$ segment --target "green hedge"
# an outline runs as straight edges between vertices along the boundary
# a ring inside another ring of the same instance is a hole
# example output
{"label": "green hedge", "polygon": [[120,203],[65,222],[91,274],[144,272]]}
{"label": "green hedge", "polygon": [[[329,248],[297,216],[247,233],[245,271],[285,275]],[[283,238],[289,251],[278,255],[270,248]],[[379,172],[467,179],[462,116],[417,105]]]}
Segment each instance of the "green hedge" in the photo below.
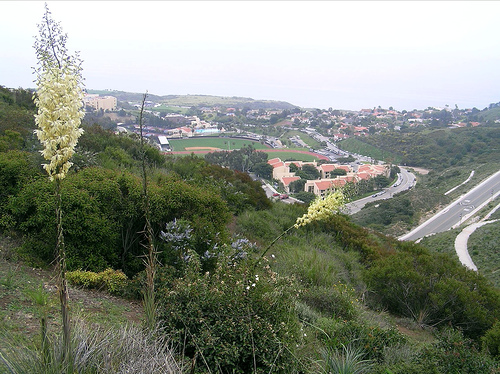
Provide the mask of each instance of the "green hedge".
{"label": "green hedge", "polygon": [[[140,256],[145,252],[141,244],[143,237],[141,233],[145,227],[141,179],[129,173],[93,167],[84,169],[80,172],[71,174],[62,182],[63,223],[68,265],[69,270],[82,269],[94,271],[101,271],[109,267],[123,270],[129,276],[141,270],[143,266]],[[225,226],[229,219],[229,214],[226,204],[218,197],[200,188],[194,187],[178,179],[166,176],[155,183],[149,183],[149,189],[152,225],[157,234],[163,228],[165,223],[177,218],[183,218],[189,221],[194,230],[195,250],[202,254],[218,242],[224,242],[227,236]],[[6,211],[11,217],[15,226],[27,239],[25,247],[29,254],[48,263],[54,259],[55,238],[56,234],[54,186],[44,177],[22,187],[17,195],[10,197]]]}

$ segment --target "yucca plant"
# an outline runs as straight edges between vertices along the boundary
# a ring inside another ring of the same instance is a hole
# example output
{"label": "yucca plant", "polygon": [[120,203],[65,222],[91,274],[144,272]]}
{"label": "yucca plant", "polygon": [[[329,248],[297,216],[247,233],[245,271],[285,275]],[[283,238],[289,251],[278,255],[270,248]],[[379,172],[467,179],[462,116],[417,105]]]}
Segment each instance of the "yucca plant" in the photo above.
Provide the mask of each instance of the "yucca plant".
{"label": "yucca plant", "polygon": [[324,363],[324,374],[358,374],[369,373],[373,366],[373,361],[364,359],[365,354],[361,348],[342,345],[342,349],[330,350],[326,349],[322,352]]}
{"label": "yucca plant", "polygon": [[37,89],[34,95],[34,101],[38,109],[35,119],[38,128],[35,132],[43,147],[41,154],[48,163],[43,165],[51,181],[55,181],[55,192],[57,205],[55,214],[57,218],[56,259],[58,267],[58,290],[61,307],[64,346],[66,347],[64,358],[70,355],[70,323],[66,275],[66,253],[64,239],[61,187],[62,182],[72,165],[70,161],[79,138],[84,131],[80,128],[81,121],[84,116],[83,107],[83,94],[81,68],[81,61],[78,54],[69,55],[66,46],[67,35],[63,33],[60,24],[52,19],[46,4],[43,22],[39,25],[39,34],[35,39],[35,48],[39,67],[35,68]]}

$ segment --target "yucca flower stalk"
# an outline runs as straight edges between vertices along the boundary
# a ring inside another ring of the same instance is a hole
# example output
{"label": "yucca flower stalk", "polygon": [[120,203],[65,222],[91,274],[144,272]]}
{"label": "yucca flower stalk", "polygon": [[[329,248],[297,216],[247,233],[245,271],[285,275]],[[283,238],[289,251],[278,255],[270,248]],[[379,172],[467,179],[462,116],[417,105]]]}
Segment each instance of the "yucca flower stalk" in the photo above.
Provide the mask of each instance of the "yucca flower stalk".
{"label": "yucca flower stalk", "polygon": [[346,199],[344,194],[342,190],[339,189],[329,193],[323,198],[319,196],[309,205],[307,213],[297,219],[293,227],[298,228],[312,222],[324,220],[339,212],[341,208],[345,205]]}
{"label": "yucca flower stalk", "polygon": [[65,178],[72,164],[70,161],[79,138],[84,131],[79,127],[84,114],[82,109],[83,93],[80,82],[80,77],[68,66],[52,66],[48,65],[37,78],[37,89],[34,100],[39,112],[35,116],[35,122],[38,128],[35,133],[43,146],[42,155],[49,163],[43,165],[51,180],[59,181]]}
{"label": "yucca flower stalk", "polygon": [[41,154],[49,163],[43,165],[51,181],[55,181],[57,232],[55,253],[58,270],[58,291],[61,307],[64,352],[62,360],[70,360],[70,335],[69,300],[66,277],[66,258],[62,214],[61,182],[65,177],[72,164],[70,161],[79,138],[83,132],[80,126],[84,113],[82,109],[83,105],[83,95],[81,69],[81,61],[76,53],[73,57],[67,53],[66,44],[67,37],[62,31],[61,25],[53,20],[46,4],[43,21],[39,26],[39,36],[35,38],[35,48],[39,67],[35,69],[37,90],[34,96],[34,101],[39,110],[34,119],[38,127],[35,132],[43,147]]}
{"label": "yucca flower stalk", "polygon": [[296,222],[277,237],[269,244],[256,261],[254,266],[254,268],[274,244],[282,237],[287,234],[290,230],[299,228],[313,222],[325,220],[341,211],[346,202],[346,198],[344,193],[341,189],[337,189],[326,194],[325,197],[317,196],[315,200],[309,205],[308,210],[302,217],[297,218]]}

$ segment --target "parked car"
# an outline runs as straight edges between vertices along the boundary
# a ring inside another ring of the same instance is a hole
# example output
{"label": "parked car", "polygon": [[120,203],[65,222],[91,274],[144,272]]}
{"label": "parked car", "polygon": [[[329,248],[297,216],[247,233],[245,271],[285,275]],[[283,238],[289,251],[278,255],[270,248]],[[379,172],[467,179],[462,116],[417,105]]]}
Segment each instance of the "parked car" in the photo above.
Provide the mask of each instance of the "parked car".
{"label": "parked car", "polygon": [[286,199],[290,197],[286,194],[281,194],[280,197],[280,199]]}

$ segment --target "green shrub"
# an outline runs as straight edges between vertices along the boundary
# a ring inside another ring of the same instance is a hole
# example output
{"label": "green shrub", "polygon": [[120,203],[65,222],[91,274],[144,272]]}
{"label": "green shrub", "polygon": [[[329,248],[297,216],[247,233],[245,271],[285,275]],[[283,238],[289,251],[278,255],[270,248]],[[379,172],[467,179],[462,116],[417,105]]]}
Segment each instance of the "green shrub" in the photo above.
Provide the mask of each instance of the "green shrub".
{"label": "green shrub", "polygon": [[[129,173],[97,168],[86,168],[77,173],[69,174],[62,185],[63,221],[68,270],[84,269],[99,272],[109,267],[122,269],[127,275],[132,276],[144,268],[140,256],[145,252],[142,244],[144,224],[142,188],[140,179]],[[164,228],[164,224],[176,218],[182,218],[188,221],[193,229],[193,249],[202,254],[217,244],[225,241],[227,236],[225,226],[229,219],[228,209],[220,197],[200,188],[194,187],[177,179],[164,176],[155,183],[150,183],[149,190],[152,226],[156,234]],[[12,223],[21,233],[26,235],[25,249],[33,257],[49,263],[53,260],[56,234],[55,209],[55,201],[53,187],[47,178],[41,178],[31,183],[24,185],[16,195],[10,198],[7,207]]]}
{"label": "green shrub", "polygon": [[126,284],[128,279],[126,275],[122,271],[118,270],[106,269],[106,270],[98,274],[105,285],[107,290],[111,293],[115,294],[120,292]]}
{"label": "green shrub", "polygon": [[92,289],[104,289],[113,294],[121,294],[127,284],[128,278],[122,271],[118,270],[106,269],[105,271],[98,273],[79,270],[67,272],[66,276],[69,282],[74,285]]}
{"label": "green shrub", "polygon": [[214,271],[200,274],[200,265],[195,253],[190,252],[189,264],[184,277],[168,281],[168,277],[158,289],[159,311],[159,319],[174,341],[186,356],[196,361],[196,372],[250,373],[266,373],[271,372],[290,373],[299,365],[293,354],[299,334],[292,283],[273,272],[266,266],[255,272],[245,261],[237,263],[224,256],[219,258],[218,264]]}
{"label": "green shrub", "polygon": [[27,152],[17,151],[9,151],[7,152],[0,152],[0,229],[9,229],[15,227],[13,219],[7,208],[8,199],[13,196],[17,195],[24,185],[41,176],[40,168],[36,166],[35,156]]}
{"label": "green shrub", "polygon": [[422,247],[409,243],[401,245],[399,253],[382,258],[375,262],[366,274],[366,281],[372,292],[371,302],[377,303],[391,312],[403,316],[412,318],[423,325],[441,325],[450,324],[455,327],[461,328],[466,336],[473,338],[477,338],[484,334],[500,316],[500,293],[490,285],[484,277],[462,266],[445,254],[431,254]]}
{"label": "green shrub", "polygon": [[89,271],[76,270],[72,271],[66,273],[66,277],[68,282],[76,286],[80,286],[86,288],[97,288],[101,287],[100,278],[97,273]]}
{"label": "green shrub", "polygon": [[500,322],[496,321],[491,329],[489,329],[481,339],[482,343],[483,350],[485,351],[497,359],[500,359]]}
{"label": "green shrub", "polygon": [[417,359],[417,363],[419,367],[418,372],[436,374],[461,374],[465,373],[482,374],[489,374],[498,372],[498,363],[486,354],[480,352],[473,341],[464,337],[460,331],[447,328],[438,335],[439,341],[431,346],[423,349]]}

